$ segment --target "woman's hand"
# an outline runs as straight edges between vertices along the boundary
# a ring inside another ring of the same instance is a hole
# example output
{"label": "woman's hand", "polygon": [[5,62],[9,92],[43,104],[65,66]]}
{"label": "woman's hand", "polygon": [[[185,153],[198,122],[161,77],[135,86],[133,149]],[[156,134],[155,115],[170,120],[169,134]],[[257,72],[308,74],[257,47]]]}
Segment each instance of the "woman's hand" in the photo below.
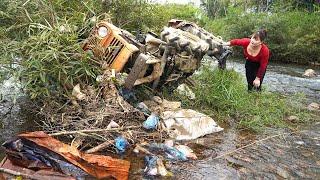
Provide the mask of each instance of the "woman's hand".
{"label": "woman's hand", "polygon": [[222,42],[221,45],[224,46],[230,46],[231,45],[230,42]]}
{"label": "woman's hand", "polygon": [[253,82],[253,86],[257,88],[259,87],[261,82],[260,83],[260,78],[256,77],[254,81]]}

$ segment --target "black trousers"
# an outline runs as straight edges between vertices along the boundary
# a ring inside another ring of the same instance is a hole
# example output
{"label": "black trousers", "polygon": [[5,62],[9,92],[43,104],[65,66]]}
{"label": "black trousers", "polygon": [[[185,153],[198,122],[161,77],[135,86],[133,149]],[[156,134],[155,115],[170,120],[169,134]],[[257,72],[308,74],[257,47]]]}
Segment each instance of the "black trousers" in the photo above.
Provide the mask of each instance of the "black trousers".
{"label": "black trousers", "polygon": [[260,63],[256,62],[254,62],[246,60],[245,66],[246,72],[246,76],[248,87],[248,91],[256,90],[257,91],[261,91],[261,86],[264,78],[265,72],[263,75],[261,79],[260,80],[260,86],[257,88],[253,86],[253,81],[255,80],[258,70],[260,66]]}

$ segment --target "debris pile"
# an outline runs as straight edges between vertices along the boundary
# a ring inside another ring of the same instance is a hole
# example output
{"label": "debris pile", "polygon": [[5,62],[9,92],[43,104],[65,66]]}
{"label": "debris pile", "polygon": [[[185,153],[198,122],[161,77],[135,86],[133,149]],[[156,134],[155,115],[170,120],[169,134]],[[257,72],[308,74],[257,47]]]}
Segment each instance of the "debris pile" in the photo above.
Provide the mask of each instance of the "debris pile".
{"label": "debris pile", "polygon": [[146,155],[144,159],[145,161],[145,166],[144,173],[148,176],[154,176],[158,175],[163,176],[174,176],[171,172],[167,170],[165,164],[169,161],[182,161],[195,160],[198,158],[195,154],[192,149],[191,149],[187,146],[179,144],[174,144],[176,143],[172,140],[167,140],[163,143],[147,143],[137,144],[134,150],[133,151],[138,154],[139,153],[143,153]]}
{"label": "debris pile", "polygon": [[[130,91],[122,88],[122,74],[106,70],[104,74],[98,78],[99,88],[95,89],[91,86],[76,85],[73,89],[72,96],[69,101],[62,106],[51,104],[42,108],[41,113],[46,117],[41,123],[48,135],[43,132],[36,132],[20,135],[14,140],[7,142],[3,145],[6,149],[7,157],[1,166],[8,171],[19,172],[25,177],[45,177],[49,179],[58,176],[64,179],[94,177],[99,179],[107,177],[112,177],[118,179],[127,179],[130,164],[126,161],[113,159],[105,156],[91,155],[93,153],[99,152],[103,153],[108,152],[116,153],[122,156],[133,150],[137,154],[143,154],[145,162],[144,176],[174,176],[166,167],[166,162],[196,160],[197,157],[193,150],[177,141],[195,139],[204,135],[223,130],[210,117],[190,109],[181,109],[181,102],[168,101],[157,96],[141,101]],[[52,137],[57,137],[71,146],[64,144]],[[49,173],[46,169],[51,169]],[[85,153],[78,151],[79,149]]]}
{"label": "debris pile", "polygon": [[[159,119],[152,120],[152,115],[147,119],[146,113],[145,113],[127,102],[123,97],[130,96],[130,92],[120,91],[118,89],[117,84],[121,84],[121,74],[112,75],[112,71],[105,71],[104,75],[99,77],[100,85],[98,89],[95,89],[91,86],[84,86],[82,90],[80,85],[75,86],[73,91],[71,100],[62,107],[45,106],[40,113],[45,116],[45,120],[41,123],[45,131],[54,136],[62,136],[64,141],[68,139],[72,146],[81,149],[95,148],[87,151],[91,153],[104,150],[112,152],[120,152],[118,148],[116,148],[115,139],[120,136],[124,138],[128,141],[128,144],[134,144],[145,141],[151,142],[154,141],[161,141],[168,137],[167,132],[163,130],[161,126],[157,126]],[[149,119],[154,122],[148,122]],[[156,126],[153,128],[148,126]],[[148,129],[156,129],[154,130],[146,130]],[[147,121],[143,123],[146,119]]]}

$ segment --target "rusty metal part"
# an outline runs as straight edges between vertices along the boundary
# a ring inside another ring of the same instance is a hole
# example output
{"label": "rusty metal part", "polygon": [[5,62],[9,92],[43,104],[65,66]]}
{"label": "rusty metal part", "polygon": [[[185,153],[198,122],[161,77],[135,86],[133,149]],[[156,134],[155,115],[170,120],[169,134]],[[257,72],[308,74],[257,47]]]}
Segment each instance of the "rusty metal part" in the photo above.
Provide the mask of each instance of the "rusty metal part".
{"label": "rusty metal part", "polygon": [[[114,69],[119,73],[123,68],[129,59],[134,53],[140,50],[134,45],[128,42],[123,36],[123,30],[106,21],[100,21],[95,27],[92,31],[89,38],[85,41],[82,47],[85,51],[91,50],[96,58],[103,62],[103,68],[105,69],[107,68]],[[99,34],[99,28],[103,27],[107,29],[107,33],[105,37],[101,37]]]}

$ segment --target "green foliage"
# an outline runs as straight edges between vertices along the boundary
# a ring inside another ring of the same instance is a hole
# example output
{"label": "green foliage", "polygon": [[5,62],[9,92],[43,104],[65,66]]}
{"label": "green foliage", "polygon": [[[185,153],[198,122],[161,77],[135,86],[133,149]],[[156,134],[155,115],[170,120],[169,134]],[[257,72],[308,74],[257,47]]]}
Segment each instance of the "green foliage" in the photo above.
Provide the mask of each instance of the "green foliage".
{"label": "green foliage", "polygon": [[65,95],[69,94],[74,86],[78,83],[85,84],[94,84],[95,77],[98,75],[98,66],[91,64],[89,56],[84,53],[77,41],[78,41],[77,33],[73,32],[61,32],[61,24],[60,29],[46,29],[30,37],[21,43],[18,43],[17,46],[20,46],[21,53],[19,56],[23,58],[21,71],[19,75],[25,83],[26,89],[30,94],[31,98],[56,95],[60,95],[61,91]]}
{"label": "green foliage", "polygon": [[285,118],[291,115],[298,116],[301,122],[310,120],[311,117],[301,104],[305,100],[302,96],[296,95],[291,99],[285,97],[276,93],[264,92],[258,93],[256,92],[248,93],[244,80],[241,75],[233,70],[225,70],[213,69],[209,67],[204,67],[200,74],[196,75],[195,79],[199,86],[195,87],[194,92],[196,95],[196,100],[190,101],[183,97],[181,97],[188,107],[196,108],[209,114],[215,114],[219,120],[225,121],[229,116],[238,122],[238,127],[257,131],[261,131],[266,127],[282,127],[286,126]]}
{"label": "green foliage", "polygon": [[204,8],[207,14],[210,18],[215,18],[222,17],[226,16],[227,12],[230,2],[230,0],[202,0],[202,5]]}
{"label": "green foliage", "polygon": [[[233,13],[224,18],[222,18],[215,20],[208,20],[205,28],[210,30],[213,32],[222,36],[226,39],[249,37],[252,33],[260,28],[266,28],[268,32],[268,36],[266,42],[271,51],[271,61],[286,62],[293,62],[301,64],[309,64],[320,63],[320,49],[319,45],[320,38],[319,34],[320,20],[319,15],[315,13],[309,13],[294,11],[296,12],[278,13],[259,13],[251,14],[253,13],[236,14],[240,11],[232,11]],[[236,55],[241,55],[241,48],[237,48]]]}
{"label": "green foliage", "polygon": [[91,0],[82,1],[74,0],[35,0],[31,1],[17,0],[13,1],[9,0],[1,0],[0,5],[0,42],[2,45],[0,48],[1,80],[8,77],[15,75],[22,80],[26,90],[32,98],[45,98],[53,96],[65,97],[70,95],[73,86],[79,83],[91,85],[95,83],[95,78],[99,73],[99,65],[93,64],[88,55],[84,53],[80,46],[83,39],[87,37],[96,20],[103,18],[104,13],[108,12],[115,25],[132,32],[139,30],[160,32],[161,28],[166,25],[171,18],[179,18],[194,21],[199,10],[193,6],[187,5],[166,5],[150,4],[146,1],[130,0],[109,1]]}
{"label": "green foliage", "polygon": [[21,79],[24,85],[26,90],[32,98],[44,98],[54,96],[61,97],[69,95],[74,85],[78,83],[83,83],[94,84],[96,75],[98,74],[98,66],[91,63],[89,56],[84,53],[80,46],[82,36],[89,31],[92,25],[90,19],[95,14],[93,10],[95,6],[95,1],[83,1],[79,2],[74,0],[68,1],[59,0],[55,1],[9,1],[5,0],[0,3],[1,11],[1,22],[5,22],[1,26],[2,45],[0,49],[2,53],[0,54],[1,66],[4,71],[0,71],[7,76],[15,75]]}
{"label": "green foliage", "polygon": [[200,12],[197,8],[190,5],[164,4],[166,5],[156,4],[151,4],[146,1],[130,0],[121,0],[117,1],[113,1],[109,4],[105,4],[105,10],[111,14],[112,20],[115,25],[129,31],[134,32],[139,30],[145,32],[149,31],[160,32],[163,26],[167,25],[168,20],[175,18],[193,21],[196,19],[196,15]]}

